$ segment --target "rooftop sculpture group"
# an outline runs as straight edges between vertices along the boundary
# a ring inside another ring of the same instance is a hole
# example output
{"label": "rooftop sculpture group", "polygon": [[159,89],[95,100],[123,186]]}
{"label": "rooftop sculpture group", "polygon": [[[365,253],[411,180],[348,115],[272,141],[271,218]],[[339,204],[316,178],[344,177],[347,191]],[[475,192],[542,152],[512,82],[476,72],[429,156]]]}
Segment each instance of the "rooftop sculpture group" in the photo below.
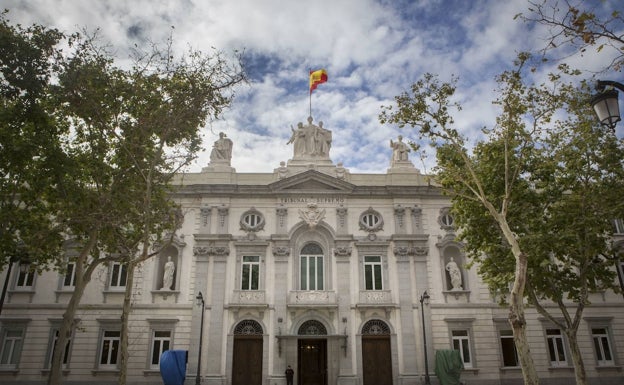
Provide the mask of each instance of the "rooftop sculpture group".
{"label": "rooftop sculpture group", "polygon": [[[301,122],[297,123],[297,128],[291,127],[292,135],[286,144],[293,144],[293,161],[298,161],[298,165],[306,165],[325,164],[334,166],[329,157],[332,141],[332,131],[324,128],[321,121],[317,125],[313,124],[313,118],[309,115],[306,126]],[[219,139],[214,142],[210,155],[210,167],[226,167],[231,165],[233,143],[224,132],[219,132]],[[403,142],[403,138],[400,134],[397,141],[390,140],[390,145],[392,149],[391,168],[413,168],[413,164],[409,160],[410,146]],[[289,172],[285,162],[281,162],[277,172],[280,179],[286,177]],[[336,168],[336,176],[340,179],[345,179],[345,169],[341,162]]]}
{"label": "rooftop sculpture group", "polygon": [[299,122],[296,129],[291,126],[292,135],[287,144],[293,143],[293,159],[312,158],[329,158],[329,153],[332,141],[332,131],[323,128],[323,123],[320,121],[318,126],[312,124],[313,118],[308,116],[308,124],[304,126],[302,122]]}

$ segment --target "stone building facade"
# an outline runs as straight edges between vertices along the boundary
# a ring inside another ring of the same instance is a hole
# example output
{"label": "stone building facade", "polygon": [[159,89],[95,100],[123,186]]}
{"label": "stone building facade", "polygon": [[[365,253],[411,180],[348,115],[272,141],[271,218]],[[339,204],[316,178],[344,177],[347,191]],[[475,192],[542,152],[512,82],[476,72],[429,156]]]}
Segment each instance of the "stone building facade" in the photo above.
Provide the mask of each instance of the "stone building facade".
{"label": "stone building facade", "polygon": [[[294,385],[396,385],[423,384],[428,373],[433,384],[438,382],[434,372],[436,350],[459,349],[465,367],[460,378],[467,384],[522,384],[522,379],[506,313],[467,262],[455,235],[449,200],[409,161],[408,148],[400,139],[391,142],[388,150],[389,168],[380,174],[357,174],[330,160],[331,132],[310,119],[292,130],[293,158],[268,173],[237,173],[231,166],[232,142],[223,134],[215,144],[210,164],[199,173],[179,175],[175,195],[185,219],[172,245],[142,265],[136,274],[130,329],[129,383],[136,384],[161,384],[158,362],[163,349],[188,350],[187,383],[195,383],[199,351],[201,384],[211,385],[286,385],[285,370],[289,364],[295,370]],[[73,286],[71,265],[66,275],[50,271],[37,276],[14,269],[8,280],[8,294],[0,321],[0,384],[45,383],[56,332]],[[67,347],[64,373],[67,383],[116,383],[120,317],[125,281],[125,267],[114,264],[102,267],[88,287],[76,318],[79,322]],[[587,310],[578,334],[588,375],[595,384],[621,384],[624,353],[624,301],[619,293],[592,294],[592,306]],[[527,312],[529,340],[539,374],[545,384],[568,384],[575,378],[569,348],[562,332],[529,308]],[[195,304],[200,292],[204,306]]]}

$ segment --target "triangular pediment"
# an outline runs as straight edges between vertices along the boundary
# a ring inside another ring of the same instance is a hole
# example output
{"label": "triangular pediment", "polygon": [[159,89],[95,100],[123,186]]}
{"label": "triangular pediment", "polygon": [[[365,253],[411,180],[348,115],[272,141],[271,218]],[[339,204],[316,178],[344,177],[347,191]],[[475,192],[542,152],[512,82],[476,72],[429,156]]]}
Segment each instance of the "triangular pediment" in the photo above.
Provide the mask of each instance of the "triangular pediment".
{"label": "triangular pediment", "polygon": [[352,191],[356,187],[352,184],[315,170],[309,170],[280,180],[269,185],[269,187],[272,191],[279,192],[279,191],[286,192],[343,192],[347,193]]}

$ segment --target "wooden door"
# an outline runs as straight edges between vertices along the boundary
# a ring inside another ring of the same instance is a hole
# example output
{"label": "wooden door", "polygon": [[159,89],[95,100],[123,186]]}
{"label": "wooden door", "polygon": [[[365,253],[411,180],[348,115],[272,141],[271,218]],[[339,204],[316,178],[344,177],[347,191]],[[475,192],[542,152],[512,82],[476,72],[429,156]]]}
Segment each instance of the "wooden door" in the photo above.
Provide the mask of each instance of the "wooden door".
{"label": "wooden door", "polygon": [[298,361],[297,376],[298,380],[297,385],[327,385],[327,340],[323,339],[312,339],[310,340],[298,340]]}
{"label": "wooden door", "polygon": [[390,336],[383,335],[379,336],[374,336],[366,335],[362,337],[363,385],[392,385],[392,368],[390,342]]}
{"label": "wooden door", "polygon": [[262,336],[234,336],[232,385],[262,385],[262,368],[263,346],[263,341]]}

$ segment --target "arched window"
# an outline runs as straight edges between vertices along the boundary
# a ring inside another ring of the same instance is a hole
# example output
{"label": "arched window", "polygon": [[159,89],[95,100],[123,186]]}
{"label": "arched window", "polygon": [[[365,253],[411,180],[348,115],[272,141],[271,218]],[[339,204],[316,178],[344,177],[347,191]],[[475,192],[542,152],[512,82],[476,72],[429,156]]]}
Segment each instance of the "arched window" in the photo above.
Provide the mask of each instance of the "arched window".
{"label": "arched window", "polygon": [[390,334],[390,329],[386,323],[380,320],[371,320],[366,322],[362,328],[362,335],[386,335]]}
{"label": "arched window", "polygon": [[263,331],[262,326],[257,322],[253,320],[243,320],[235,327],[234,332],[235,335],[262,335]]}
{"label": "arched window", "polygon": [[327,335],[327,330],[325,326],[321,322],[314,320],[308,320],[303,323],[300,327],[298,331],[298,335]]}
{"label": "arched window", "polygon": [[300,290],[324,290],[324,257],[322,248],[316,243],[308,243],[301,249],[300,256]]}

